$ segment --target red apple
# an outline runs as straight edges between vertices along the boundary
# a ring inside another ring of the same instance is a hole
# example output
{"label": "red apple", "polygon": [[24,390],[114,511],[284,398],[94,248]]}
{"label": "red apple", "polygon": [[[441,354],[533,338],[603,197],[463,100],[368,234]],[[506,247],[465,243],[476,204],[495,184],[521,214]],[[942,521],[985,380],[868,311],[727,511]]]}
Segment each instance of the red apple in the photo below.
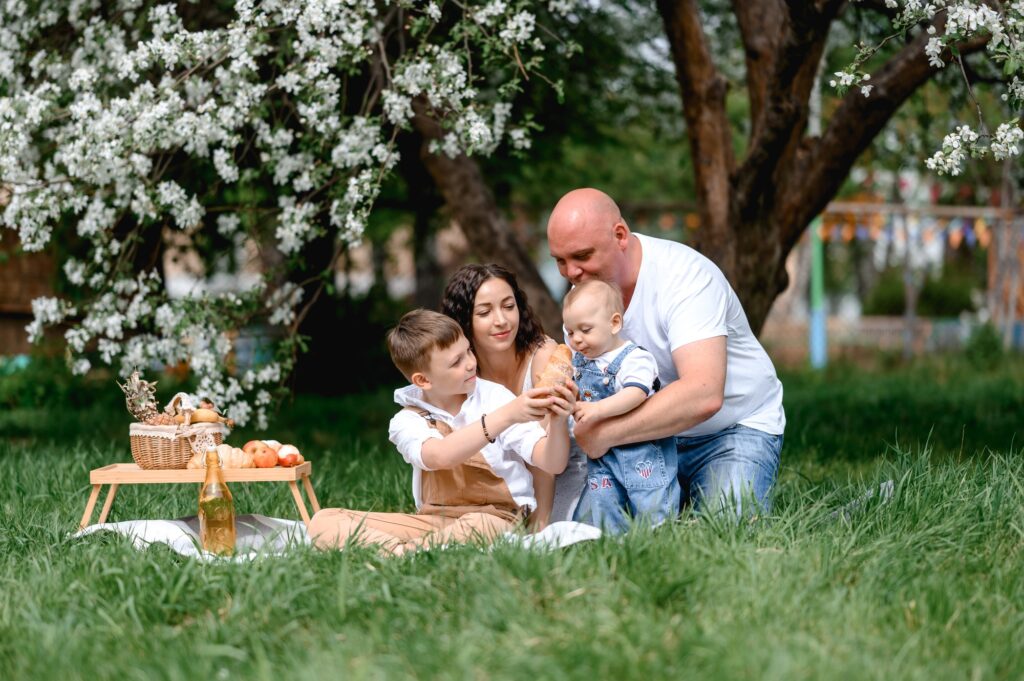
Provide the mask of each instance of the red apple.
{"label": "red apple", "polygon": [[254,454],[256,449],[262,447],[267,447],[262,441],[258,440],[251,440],[246,442],[242,448],[243,451],[250,454]]}
{"label": "red apple", "polygon": [[253,459],[256,466],[260,468],[266,468],[275,467],[278,463],[278,458],[276,452],[268,446],[264,445],[259,447],[254,448],[253,455]]}
{"label": "red apple", "polygon": [[293,467],[299,465],[302,461],[301,455],[296,453],[291,453],[279,458],[280,464],[284,467]]}
{"label": "red apple", "polygon": [[279,461],[283,461],[284,457],[290,454],[300,454],[299,449],[293,445],[289,444],[285,444],[276,450]]}

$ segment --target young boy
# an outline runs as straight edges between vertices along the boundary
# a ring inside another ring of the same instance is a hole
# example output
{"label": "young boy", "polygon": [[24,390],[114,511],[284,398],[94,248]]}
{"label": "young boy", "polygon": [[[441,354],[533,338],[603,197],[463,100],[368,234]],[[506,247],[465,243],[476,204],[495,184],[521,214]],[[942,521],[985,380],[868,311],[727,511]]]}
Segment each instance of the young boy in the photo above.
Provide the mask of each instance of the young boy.
{"label": "young boy", "polygon": [[[378,545],[385,553],[400,554],[430,544],[465,542],[475,537],[490,540],[513,528],[536,507],[531,476],[525,464],[529,463],[553,474],[563,472],[568,459],[568,417],[574,406],[574,395],[566,386],[534,389],[516,397],[501,385],[476,378],[476,361],[457,321],[439,313],[420,309],[407,313],[386,336],[391,359],[411,384],[395,391],[395,400],[402,408],[390,422],[389,438],[413,469],[413,493],[418,514],[386,513],[326,509],[316,513],[309,526],[309,535],[320,548],[341,547],[349,540]],[[537,422],[547,418],[547,430]]]}
{"label": "young boy", "polygon": [[[573,415],[577,422],[604,419],[626,413],[638,406],[657,389],[657,367],[654,357],[644,349],[619,337],[624,312],[621,292],[612,284],[597,279],[580,283],[568,292],[563,303],[563,320],[569,344],[574,351],[573,358],[576,382],[580,392]],[[588,479],[573,519],[594,525],[612,533],[623,533],[629,526],[630,516],[656,525],[677,516],[680,504],[680,488],[677,477],[677,451],[674,438],[669,437],[658,440],[614,447],[603,456],[588,461]]]}

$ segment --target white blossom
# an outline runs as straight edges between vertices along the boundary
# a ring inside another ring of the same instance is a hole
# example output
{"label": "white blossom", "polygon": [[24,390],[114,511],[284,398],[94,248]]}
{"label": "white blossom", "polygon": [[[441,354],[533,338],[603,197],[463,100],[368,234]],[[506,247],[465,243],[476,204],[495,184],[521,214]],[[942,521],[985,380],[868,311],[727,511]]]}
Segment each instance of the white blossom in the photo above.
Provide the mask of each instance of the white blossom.
{"label": "white blossom", "polygon": [[572,12],[578,4],[578,0],[549,0],[548,5],[549,11],[555,14],[565,16]]}
{"label": "white blossom", "polygon": [[514,15],[509,20],[499,33],[499,37],[503,40],[519,44],[524,43],[532,36],[535,26],[535,16],[529,12],[521,11]]}
{"label": "white blossom", "polygon": [[[1009,80],[1001,99],[1016,108],[1024,105],[1024,83],[1021,79],[1024,62],[1024,2],[988,3],[969,0],[886,0],[886,6],[897,11],[893,26],[897,33],[909,34],[924,22],[927,37],[924,52],[930,66],[937,69],[945,68],[944,51],[980,37],[985,38],[985,49],[995,62],[1002,65]],[[940,173],[958,175],[968,157],[983,157],[991,153],[994,159],[999,160],[1018,155],[1022,133],[1015,120],[999,122],[994,135],[987,134],[988,126],[984,120],[979,120],[980,133],[975,132],[968,126],[961,126],[944,138],[942,148],[925,161],[927,167]],[[830,85],[844,92],[846,88],[868,78],[859,69],[877,50],[880,45],[873,48],[861,46],[856,61],[830,80]],[[871,86],[860,86],[864,96],[870,94]]]}
{"label": "white blossom", "polygon": [[36,342],[41,338],[44,326],[60,323],[69,316],[75,314],[75,308],[65,301],[52,297],[39,297],[32,301],[33,320],[26,328],[30,342]]}
{"label": "white blossom", "polygon": [[1018,76],[1014,76],[1011,81],[1007,84],[1007,92],[1001,96],[1004,102],[1012,100],[1019,106],[1024,104],[1024,81]]}
{"label": "white blossom", "polygon": [[301,301],[303,297],[303,289],[288,281],[278,289],[268,300],[267,307],[271,314],[268,320],[270,324],[284,326],[292,323],[295,318],[295,308]]}
{"label": "white blossom", "polygon": [[968,126],[964,125],[947,135],[944,139],[941,151],[937,151],[932,157],[926,160],[926,165],[929,169],[934,170],[942,174],[959,175],[962,170],[962,165],[977,143],[979,135]]}
{"label": "white blossom", "polygon": [[528,135],[528,130],[521,128],[517,128],[509,131],[508,136],[510,144],[514,149],[521,150],[529,149],[531,145],[531,140]]}
{"label": "white blossom", "polygon": [[316,206],[310,203],[297,203],[294,197],[288,196],[281,196],[278,202],[281,209],[278,226],[275,232],[279,247],[283,253],[288,254],[296,253],[305,243],[315,236],[316,232],[315,226],[312,221]]}
{"label": "white blossom", "polygon": [[223,148],[219,148],[214,151],[213,158],[214,164],[218,174],[226,182],[234,182],[238,180],[239,176],[239,170],[229,152]]}
{"label": "white blossom", "polygon": [[993,156],[996,160],[1003,160],[1010,157],[1020,155],[1020,149],[1018,145],[1024,140],[1024,132],[1017,125],[1017,119],[1001,124],[997,130],[990,145]]}
{"label": "white blossom", "polygon": [[236,214],[222,214],[217,217],[217,230],[222,236],[230,238],[234,236],[239,230],[241,222],[240,217]]}
{"label": "white blossom", "polygon": [[928,40],[925,48],[925,52],[928,57],[929,64],[936,68],[943,68],[945,63],[941,56],[944,46],[941,38],[937,37],[933,37]]}
{"label": "white blossom", "polygon": [[484,7],[476,11],[473,15],[474,20],[478,23],[486,26],[492,24],[495,19],[503,15],[507,11],[508,7],[506,0],[490,0]]}
{"label": "white blossom", "polygon": [[[199,388],[242,425],[250,418],[265,426],[271,388],[287,376],[290,363],[247,369],[241,380],[229,374],[230,332],[250,323],[293,324],[305,293],[292,283],[277,287],[271,277],[244,292],[212,294],[200,282],[187,299],[172,299],[156,272],[133,273],[134,259],[122,257],[147,230],[177,229],[194,239],[210,228],[241,245],[241,210],[255,210],[252,225],[273,224],[279,250],[291,257],[330,226],[345,245],[361,239],[383,180],[399,160],[393,136],[413,119],[413,101],[423,101],[447,131],[438,144],[446,153],[490,153],[506,138],[514,149],[530,145],[525,128],[515,127],[507,102],[480,100],[475,86],[485,74],[470,75],[469,51],[509,54],[543,49],[529,4],[496,0],[471,5],[464,19],[472,28],[465,43],[457,26],[452,40],[410,41],[406,52],[384,67],[376,95],[365,98],[365,110],[347,114],[364,93],[347,92],[343,74],[368,73],[392,27],[385,24],[394,6],[411,7],[434,23],[442,18],[443,1],[367,0],[236,0],[226,23],[207,30],[184,26],[179,3],[120,0],[100,14],[95,0],[0,2],[0,186],[11,188],[8,202],[0,210],[0,227],[16,230],[24,251],[43,250],[56,236],[74,236],[84,250],[61,266],[80,306],[54,297],[36,300],[27,333],[36,341],[47,327],[62,324],[72,370],[82,374],[99,362],[127,372],[136,367],[186,362],[199,379]],[[575,0],[550,0],[551,12],[566,14],[576,6]],[[252,186],[273,186],[269,201],[250,198]],[[216,211],[216,220],[204,221],[207,208]],[[57,26],[62,40],[51,39]]]}
{"label": "white blossom", "polygon": [[86,265],[74,258],[69,258],[64,264],[63,269],[69,283],[76,286],[82,286],[85,282]]}

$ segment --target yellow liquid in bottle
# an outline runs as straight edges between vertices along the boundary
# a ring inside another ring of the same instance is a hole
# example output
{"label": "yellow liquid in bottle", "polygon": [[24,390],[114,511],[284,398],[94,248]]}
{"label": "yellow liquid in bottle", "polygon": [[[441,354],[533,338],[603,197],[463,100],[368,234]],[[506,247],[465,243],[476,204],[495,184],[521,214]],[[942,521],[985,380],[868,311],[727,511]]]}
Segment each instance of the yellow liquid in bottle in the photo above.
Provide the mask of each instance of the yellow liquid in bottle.
{"label": "yellow liquid in bottle", "polygon": [[236,539],[235,517],[232,496],[223,480],[217,455],[212,449],[207,455],[207,476],[200,493],[199,505],[200,539],[204,550],[223,555],[234,554]]}

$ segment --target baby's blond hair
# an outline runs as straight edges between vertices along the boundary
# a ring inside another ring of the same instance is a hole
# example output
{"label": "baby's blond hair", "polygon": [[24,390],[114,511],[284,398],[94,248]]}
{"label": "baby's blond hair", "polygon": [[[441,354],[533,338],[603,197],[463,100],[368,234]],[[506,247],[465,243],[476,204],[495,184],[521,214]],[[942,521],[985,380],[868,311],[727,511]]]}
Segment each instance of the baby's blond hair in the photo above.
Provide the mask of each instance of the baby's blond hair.
{"label": "baby's blond hair", "polygon": [[624,307],[621,290],[618,286],[610,282],[595,279],[582,282],[569,290],[563,301],[563,310],[568,308],[575,302],[585,296],[592,296],[597,297],[601,304],[613,313],[624,314]]}

